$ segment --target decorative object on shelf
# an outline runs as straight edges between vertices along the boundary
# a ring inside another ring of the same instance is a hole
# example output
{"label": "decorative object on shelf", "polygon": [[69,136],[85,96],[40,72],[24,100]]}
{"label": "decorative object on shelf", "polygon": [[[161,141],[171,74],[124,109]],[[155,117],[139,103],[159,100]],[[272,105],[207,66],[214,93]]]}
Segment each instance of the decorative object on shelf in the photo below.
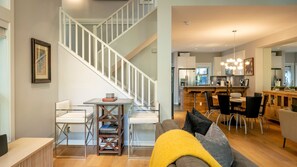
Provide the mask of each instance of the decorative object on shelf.
{"label": "decorative object on shelf", "polygon": [[117,100],[117,97],[115,97],[114,93],[106,93],[106,97],[101,99],[103,100],[101,101],[106,102],[113,102]]}
{"label": "decorative object on shelf", "polygon": [[235,35],[237,31],[238,30],[234,30],[232,31],[234,34],[234,46],[233,50],[234,52],[233,54],[234,58],[230,58],[225,61],[227,62],[221,62],[220,64],[223,66],[225,66],[225,69],[236,70],[236,69],[241,70],[243,69],[243,66],[242,59],[238,58],[236,58],[235,45]]}
{"label": "decorative object on shelf", "polygon": [[244,86],[248,87],[249,85],[249,79],[244,79]]}
{"label": "decorative object on shelf", "polygon": [[32,64],[32,83],[50,83],[51,81],[51,45],[48,43],[32,38],[31,39],[31,44]]}
{"label": "decorative object on shelf", "polygon": [[254,59],[252,58],[246,58],[244,61],[244,75],[249,75],[250,76],[254,75]]}

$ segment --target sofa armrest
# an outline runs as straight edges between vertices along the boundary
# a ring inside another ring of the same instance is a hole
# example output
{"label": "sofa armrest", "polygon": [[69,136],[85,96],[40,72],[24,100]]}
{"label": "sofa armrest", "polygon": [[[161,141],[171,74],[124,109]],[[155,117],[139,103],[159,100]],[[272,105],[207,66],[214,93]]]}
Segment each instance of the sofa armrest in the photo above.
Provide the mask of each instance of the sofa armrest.
{"label": "sofa armrest", "polygon": [[157,140],[157,139],[160,135],[164,133],[164,131],[161,123],[156,123],[155,137],[155,140]]}
{"label": "sofa armrest", "polygon": [[278,111],[280,124],[282,136],[286,138],[290,139],[296,142],[297,142],[297,136],[296,129],[295,129],[297,125],[297,112],[295,112],[288,110],[281,109]]}

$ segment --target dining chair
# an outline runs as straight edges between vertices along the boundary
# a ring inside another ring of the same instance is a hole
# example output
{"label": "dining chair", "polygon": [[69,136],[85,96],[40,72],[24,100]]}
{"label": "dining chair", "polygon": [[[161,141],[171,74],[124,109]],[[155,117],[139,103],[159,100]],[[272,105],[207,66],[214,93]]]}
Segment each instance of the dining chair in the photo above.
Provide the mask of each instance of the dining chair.
{"label": "dining chair", "polygon": [[[244,122],[245,128],[245,134],[247,134],[247,124],[246,119],[258,119],[259,121],[260,126],[261,130],[261,134],[263,134],[262,118],[261,120],[259,116],[260,107],[262,99],[262,97],[255,97],[247,96],[246,99],[246,106],[245,111],[239,112],[238,113],[240,116],[240,120],[242,117]],[[251,125],[253,129],[253,125],[251,121]]]}
{"label": "dining chair", "polygon": [[212,93],[211,91],[206,91],[205,93],[205,97],[208,110],[207,111],[205,114],[206,117],[207,115],[208,119],[212,113],[216,111],[219,111],[220,107],[216,105],[213,104]]}
{"label": "dining chair", "polygon": [[[229,131],[230,129],[231,124],[230,122],[232,118],[236,112],[232,110],[231,111],[230,100],[230,96],[228,95],[218,95],[218,99],[220,108],[220,112],[216,120],[216,123],[217,125],[220,119],[221,115],[224,115],[224,121],[225,123],[227,119],[227,125],[229,125]],[[226,120],[226,116],[227,117],[230,116],[229,120],[228,117]]]}
{"label": "dining chair", "polygon": [[254,94],[255,97],[262,97],[262,93],[256,92]]}
{"label": "dining chair", "polygon": [[263,124],[267,124],[267,127],[269,127],[268,121],[266,120],[265,113],[266,107],[268,100],[268,95],[264,95],[263,104],[261,106],[262,110],[259,112],[259,116],[262,120]]}

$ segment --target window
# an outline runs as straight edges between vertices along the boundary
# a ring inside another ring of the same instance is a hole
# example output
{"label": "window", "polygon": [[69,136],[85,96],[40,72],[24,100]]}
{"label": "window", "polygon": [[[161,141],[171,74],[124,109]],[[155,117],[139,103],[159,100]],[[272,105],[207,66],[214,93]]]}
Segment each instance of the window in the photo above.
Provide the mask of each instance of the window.
{"label": "window", "polygon": [[209,71],[207,67],[199,67],[197,68],[196,69],[196,85],[204,85],[208,84],[209,72],[207,71]]}
{"label": "window", "polygon": [[1,6],[7,9],[10,9],[10,0],[0,0],[0,6]]}

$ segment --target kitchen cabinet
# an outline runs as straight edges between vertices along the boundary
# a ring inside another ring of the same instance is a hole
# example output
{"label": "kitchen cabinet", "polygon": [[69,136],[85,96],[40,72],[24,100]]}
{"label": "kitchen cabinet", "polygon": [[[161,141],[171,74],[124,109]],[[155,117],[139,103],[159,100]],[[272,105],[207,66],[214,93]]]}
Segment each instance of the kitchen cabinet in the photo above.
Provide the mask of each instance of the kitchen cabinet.
{"label": "kitchen cabinet", "polygon": [[177,68],[196,68],[196,57],[194,56],[181,56],[177,57]]}

